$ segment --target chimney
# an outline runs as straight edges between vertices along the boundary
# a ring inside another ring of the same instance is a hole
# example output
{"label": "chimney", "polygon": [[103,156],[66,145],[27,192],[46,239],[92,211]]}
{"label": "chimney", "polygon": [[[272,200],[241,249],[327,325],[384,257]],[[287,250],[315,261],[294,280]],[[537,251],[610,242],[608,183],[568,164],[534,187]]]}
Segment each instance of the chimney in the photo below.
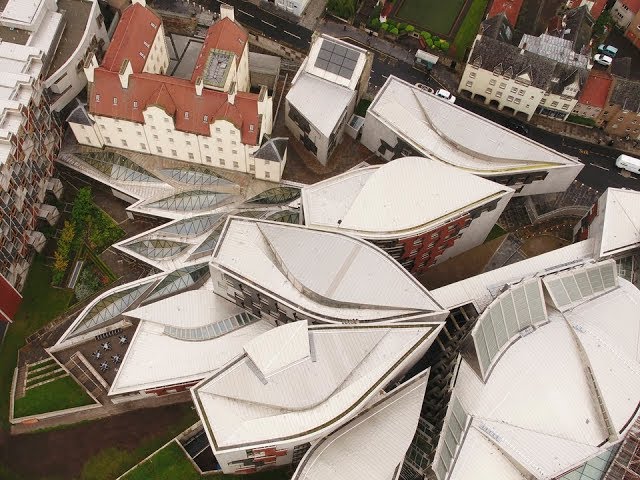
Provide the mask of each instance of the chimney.
{"label": "chimney", "polygon": [[221,3],[220,8],[220,19],[229,18],[230,20],[235,22],[234,9],[234,7],[230,5],[223,3]]}
{"label": "chimney", "polygon": [[94,80],[94,70],[99,66],[95,53],[91,52],[91,54],[86,58],[83,66],[84,72],[88,82],[92,83]]}
{"label": "chimney", "polygon": [[121,66],[119,73],[119,77],[121,85],[124,89],[128,88],[129,77],[133,72],[131,64],[128,59],[124,59]]}
{"label": "chimney", "polygon": [[132,5],[137,3],[144,7],[146,7],[146,0],[131,0]]}
{"label": "chimney", "polygon": [[229,103],[233,105],[235,103],[236,89],[236,83],[232,82],[227,93],[228,95],[228,103]]}
{"label": "chimney", "polygon": [[201,76],[200,76],[198,77],[197,78],[195,84],[196,93],[198,96],[202,96],[203,88],[203,80]]}

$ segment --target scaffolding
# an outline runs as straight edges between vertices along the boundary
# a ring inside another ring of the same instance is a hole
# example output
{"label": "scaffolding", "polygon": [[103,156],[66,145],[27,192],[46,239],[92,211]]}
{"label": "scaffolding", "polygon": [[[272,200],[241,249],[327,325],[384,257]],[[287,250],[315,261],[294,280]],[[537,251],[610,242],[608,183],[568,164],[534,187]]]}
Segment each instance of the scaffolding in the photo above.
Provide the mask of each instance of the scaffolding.
{"label": "scaffolding", "polygon": [[640,417],[634,423],[623,442],[603,480],[640,480]]}

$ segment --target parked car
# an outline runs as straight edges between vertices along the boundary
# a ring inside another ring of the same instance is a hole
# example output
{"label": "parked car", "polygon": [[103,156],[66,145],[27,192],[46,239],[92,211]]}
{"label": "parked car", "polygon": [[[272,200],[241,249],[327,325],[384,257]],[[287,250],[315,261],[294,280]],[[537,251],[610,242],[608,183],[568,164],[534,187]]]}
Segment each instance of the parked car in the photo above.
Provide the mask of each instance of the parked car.
{"label": "parked car", "polygon": [[599,64],[607,67],[611,65],[613,60],[612,57],[602,54],[596,54],[594,57],[594,61]]}
{"label": "parked car", "polygon": [[434,89],[428,86],[421,83],[416,83],[415,86],[420,89],[428,93],[434,94]]}
{"label": "parked car", "polygon": [[435,95],[439,97],[447,100],[452,103],[455,103],[456,99],[457,98],[448,91],[444,89],[440,89],[436,91]]}
{"label": "parked car", "polygon": [[509,120],[506,125],[506,127],[515,132],[521,134],[519,135],[528,136],[529,132],[529,127],[526,125],[518,121],[514,120]]}
{"label": "parked car", "polygon": [[618,52],[618,48],[614,47],[615,46],[605,44],[601,44],[602,45],[599,45],[597,51],[601,54],[614,58]]}

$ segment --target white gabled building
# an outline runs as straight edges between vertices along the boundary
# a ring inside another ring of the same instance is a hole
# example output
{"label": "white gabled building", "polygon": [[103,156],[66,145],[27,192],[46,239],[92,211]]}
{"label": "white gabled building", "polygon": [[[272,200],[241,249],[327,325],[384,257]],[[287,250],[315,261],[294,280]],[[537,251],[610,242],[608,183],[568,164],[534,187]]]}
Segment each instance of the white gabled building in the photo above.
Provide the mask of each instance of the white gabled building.
{"label": "white gabled building", "polygon": [[314,155],[325,166],[335,149],[342,139],[346,125],[350,119],[358,102],[366,92],[373,58],[370,52],[333,37],[323,34],[312,43],[308,57],[304,61],[293,79],[285,103],[285,119],[287,127],[306,149]]}
{"label": "white gabled building", "polygon": [[417,157],[404,157],[382,166],[374,166],[351,170],[302,189],[302,206],[306,225],[326,230],[347,233],[369,241],[387,252],[411,273],[417,274],[434,265],[480,244],[484,241],[514,193],[513,189],[430,159]]}
{"label": "white gabled building", "polygon": [[272,129],[272,101],[264,86],[259,94],[249,94],[248,33],[234,21],[233,8],[222,7],[222,18],[210,27],[190,80],[168,77],[166,73],[169,62],[161,18],[141,3],[136,2],[125,10],[103,61],[99,66],[94,56],[84,66],[90,82],[88,114],[81,109],[67,119],[79,143],[96,147],[109,146],[247,173],[261,172],[268,179],[270,170],[262,158],[254,155]]}
{"label": "white gabled building", "polygon": [[560,153],[434,95],[391,75],[367,110],[361,141],[369,149],[388,161],[407,156],[425,157],[513,188],[515,196],[530,195],[565,191],[583,168],[583,164],[575,158]]}

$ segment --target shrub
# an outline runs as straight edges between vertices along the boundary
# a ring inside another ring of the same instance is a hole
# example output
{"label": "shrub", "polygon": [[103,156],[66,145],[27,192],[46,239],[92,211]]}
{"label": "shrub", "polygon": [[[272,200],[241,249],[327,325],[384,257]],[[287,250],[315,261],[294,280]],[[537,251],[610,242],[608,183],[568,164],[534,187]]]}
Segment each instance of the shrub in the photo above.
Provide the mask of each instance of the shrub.
{"label": "shrub", "polygon": [[434,35],[433,34],[432,38],[434,42],[434,43],[439,41],[441,39],[438,36]]}
{"label": "shrub", "polygon": [[390,28],[392,28],[396,27],[396,22],[392,20],[387,20],[387,22],[390,26]]}
{"label": "shrub", "polygon": [[434,47],[434,43],[432,39],[430,38],[429,38],[425,40],[426,44],[431,48],[433,48]]}
{"label": "shrub", "polygon": [[347,19],[352,17],[355,12],[355,0],[329,0],[326,7],[329,12],[339,17]]}
{"label": "shrub", "polygon": [[394,27],[390,29],[389,32],[394,35],[398,35],[399,33],[399,31],[397,27]]}
{"label": "shrub", "polygon": [[432,37],[430,33],[425,31],[421,31],[420,34],[425,40]]}
{"label": "shrub", "polygon": [[407,25],[405,29],[406,32],[409,33],[414,31],[415,29],[415,27],[411,25]]}
{"label": "shrub", "polygon": [[375,17],[371,20],[370,24],[371,28],[375,30],[377,30],[380,28],[381,24],[380,19]]}
{"label": "shrub", "polygon": [[440,48],[445,51],[447,51],[450,47],[450,46],[449,42],[445,41],[446,40],[441,40],[440,43]]}
{"label": "shrub", "polygon": [[406,29],[407,25],[408,24],[403,23],[399,23],[398,22],[397,27],[399,30],[403,30]]}
{"label": "shrub", "polygon": [[53,278],[53,282],[56,286],[61,282],[65,271],[69,263],[69,258],[73,241],[75,236],[75,226],[73,222],[65,221],[64,225],[59,238],[56,251],[54,253],[54,263],[53,267],[54,273]]}
{"label": "shrub", "polygon": [[387,22],[383,22],[385,23],[382,23],[380,28],[384,31],[387,31],[389,28],[389,24]]}

